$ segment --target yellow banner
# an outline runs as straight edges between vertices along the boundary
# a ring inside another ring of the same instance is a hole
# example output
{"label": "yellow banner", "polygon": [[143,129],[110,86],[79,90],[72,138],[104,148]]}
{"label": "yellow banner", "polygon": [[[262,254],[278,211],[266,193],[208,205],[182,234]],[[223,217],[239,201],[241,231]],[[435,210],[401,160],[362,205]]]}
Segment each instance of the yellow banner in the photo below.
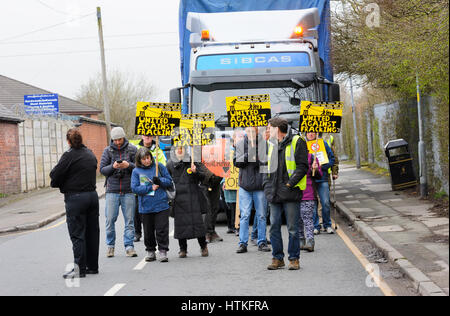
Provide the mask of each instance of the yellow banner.
{"label": "yellow banner", "polygon": [[307,132],[340,133],[343,110],[343,102],[324,102],[302,101],[300,107],[300,132]]}
{"label": "yellow banner", "polygon": [[239,168],[236,168],[233,163],[233,159],[234,151],[230,151],[230,169],[229,174],[225,179],[225,189],[228,190],[239,190]]}
{"label": "yellow banner", "polygon": [[329,160],[326,151],[325,145],[323,139],[319,138],[316,143],[316,140],[308,141],[307,144],[309,153],[314,154],[315,154],[318,160],[320,165],[328,164]]}
{"label": "yellow banner", "polygon": [[181,118],[179,131],[173,133],[173,146],[202,146],[211,144],[211,134],[212,130],[205,131],[205,129],[214,128],[215,124],[214,113],[204,113],[200,114],[183,114]]}
{"label": "yellow banner", "polygon": [[137,102],[136,112],[135,133],[137,135],[160,136],[171,136],[172,131],[176,128],[180,126],[181,114],[181,103],[164,103],[142,102]]}
{"label": "yellow banner", "polygon": [[238,127],[253,127],[266,126],[268,125],[268,121],[271,117],[270,94],[265,94],[263,95],[242,96],[226,97],[226,103],[229,126],[233,128]]}

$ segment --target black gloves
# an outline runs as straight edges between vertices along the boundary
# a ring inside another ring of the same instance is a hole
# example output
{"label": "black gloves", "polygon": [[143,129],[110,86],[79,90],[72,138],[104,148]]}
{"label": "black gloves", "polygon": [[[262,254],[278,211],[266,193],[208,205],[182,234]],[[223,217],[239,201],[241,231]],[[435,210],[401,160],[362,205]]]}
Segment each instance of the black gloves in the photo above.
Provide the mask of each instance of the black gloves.
{"label": "black gloves", "polygon": [[157,176],[153,177],[153,184],[160,186],[161,185],[161,181],[160,181],[159,177],[155,177]]}

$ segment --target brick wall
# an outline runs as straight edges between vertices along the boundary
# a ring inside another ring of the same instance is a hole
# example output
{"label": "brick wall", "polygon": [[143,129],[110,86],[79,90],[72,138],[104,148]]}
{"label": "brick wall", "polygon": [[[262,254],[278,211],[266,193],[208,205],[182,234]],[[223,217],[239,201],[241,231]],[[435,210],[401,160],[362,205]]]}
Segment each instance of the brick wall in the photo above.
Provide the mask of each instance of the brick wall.
{"label": "brick wall", "polygon": [[0,193],[9,194],[19,192],[21,187],[19,150],[20,152],[18,126],[16,123],[0,122]]}
{"label": "brick wall", "polygon": [[82,134],[83,142],[88,148],[92,150],[95,155],[97,159],[98,163],[97,167],[99,168],[102,154],[104,150],[107,145],[106,137],[107,137],[106,129],[106,125],[89,122],[84,121],[80,128]]}

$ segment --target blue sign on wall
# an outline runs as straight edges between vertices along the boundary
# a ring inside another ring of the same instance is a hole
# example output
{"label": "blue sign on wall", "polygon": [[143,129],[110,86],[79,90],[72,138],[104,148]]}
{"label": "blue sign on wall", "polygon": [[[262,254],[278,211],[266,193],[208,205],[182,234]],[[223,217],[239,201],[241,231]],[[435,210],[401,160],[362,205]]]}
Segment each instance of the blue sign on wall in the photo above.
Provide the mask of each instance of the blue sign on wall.
{"label": "blue sign on wall", "polygon": [[200,56],[197,60],[197,70],[215,70],[228,69],[261,68],[297,67],[310,67],[311,65],[309,54],[305,52],[298,52],[292,53],[288,52],[286,53],[263,53],[241,54],[213,55]]}
{"label": "blue sign on wall", "polygon": [[56,115],[59,111],[58,94],[37,94],[35,95],[24,95],[24,106],[26,114],[35,115]]}

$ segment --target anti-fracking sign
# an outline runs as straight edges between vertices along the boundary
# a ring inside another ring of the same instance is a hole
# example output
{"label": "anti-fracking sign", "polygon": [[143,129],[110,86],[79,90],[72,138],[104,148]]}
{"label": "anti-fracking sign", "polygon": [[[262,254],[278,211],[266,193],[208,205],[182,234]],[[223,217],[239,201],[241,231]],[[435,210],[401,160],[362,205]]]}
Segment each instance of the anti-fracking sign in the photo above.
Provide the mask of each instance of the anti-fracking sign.
{"label": "anti-fracking sign", "polygon": [[319,139],[310,141],[307,142],[307,145],[309,153],[314,154],[318,160],[320,165],[323,165],[329,163],[329,161],[324,142],[322,138]]}
{"label": "anti-fracking sign", "polygon": [[181,103],[163,103],[141,102],[137,102],[135,128],[135,135],[160,136],[171,136],[174,129],[180,126],[181,114]]}
{"label": "anti-fracking sign", "polygon": [[179,146],[199,146],[210,145],[212,140],[212,136],[213,130],[215,126],[214,113],[203,113],[199,114],[182,114],[180,124],[180,128],[175,130],[173,133],[173,145],[178,147]]}
{"label": "anti-fracking sign", "polygon": [[306,101],[302,101],[300,107],[300,131],[305,132],[340,133],[343,109],[343,102],[339,101],[335,102],[324,102]]}
{"label": "anti-fracking sign", "polygon": [[271,117],[270,94],[265,94],[263,95],[240,96],[226,97],[226,103],[228,120],[229,126],[233,128],[238,127],[255,127],[266,126],[268,125],[268,121]]}

